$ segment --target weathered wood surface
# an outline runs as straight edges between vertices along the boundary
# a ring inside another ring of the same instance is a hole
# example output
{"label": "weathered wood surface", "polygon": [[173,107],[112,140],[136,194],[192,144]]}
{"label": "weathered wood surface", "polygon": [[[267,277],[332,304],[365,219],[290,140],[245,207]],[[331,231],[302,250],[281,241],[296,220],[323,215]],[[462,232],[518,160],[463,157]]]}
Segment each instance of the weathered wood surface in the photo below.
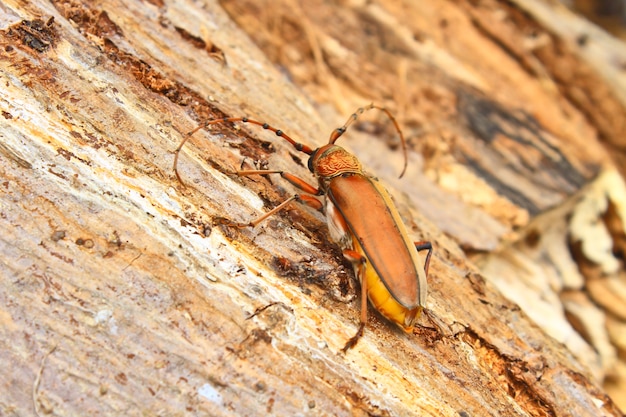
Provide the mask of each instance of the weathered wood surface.
{"label": "weathered wood surface", "polygon": [[[410,415],[431,416],[621,415],[598,382],[603,374],[590,358],[599,358],[585,342],[573,353],[534,324],[526,313],[485,280],[463,251],[491,251],[539,212],[564,202],[611,162],[603,145],[620,138],[623,107],[618,87],[612,87],[573,49],[576,44],[559,38],[521,8],[533,3],[419,2],[419,6],[395,2],[296,3],[224,2],[238,26],[216,2],[6,2],[0,5],[1,140],[0,239],[2,258],[0,301],[0,415]],[[401,120],[412,149],[408,174],[397,180],[402,157],[379,139],[393,140],[393,129],[371,116],[343,141],[388,185],[415,240],[430,239],[437,249],[431,265],[429,311],[413,335],[405,335],[373,313],[364,339],[345,356],[338,352],[358,324],[358,304],[346,284],[352,275],[336,247],[330,244],[322,217],[298,206],[252,230],[221,227],[216,218],[248,220],[290,195],[292,189],[276,178],[238,179],[229,174],[245,163],[284,169],[309,179],[304,162],[286,145],[250,128],[219,127],[198,134],[181,155],[180,171],[188,186],[183,188],[173,176],[171,152],[186,133],[206,118],[245,114],[268,122],[316,146],[358,106],[373,100],[391,107]],[[585,109],[581,99],[595,91],[609,101],[612,114],[592,117],[594,100]],[[554,66],[583,71],[569,79],[552,77]],[[521,27],[527,29],[528,44],[520,42]],[[256,47],[240,28],[255,34]],[[275,303],[249,320],[254,310]]]}

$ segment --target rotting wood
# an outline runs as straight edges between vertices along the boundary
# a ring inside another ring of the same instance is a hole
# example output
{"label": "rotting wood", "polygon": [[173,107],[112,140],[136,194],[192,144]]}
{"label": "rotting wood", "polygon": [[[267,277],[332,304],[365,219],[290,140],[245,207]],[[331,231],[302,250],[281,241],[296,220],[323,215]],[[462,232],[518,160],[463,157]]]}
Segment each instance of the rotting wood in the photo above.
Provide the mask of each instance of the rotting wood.
{"label": "rotting wood", "polygon": [[[498,103],[517,115],[531,114],[546,139],[570,144],[566,157],[586,180],[607,161],[584,118],[568,106],[569,125],[564,125],[547,93],[542,107],[534,107],[537,97],[526,91],[517,92],[529,108],[512,106],[502,85],[525,75],[512,64],[507,77],[485,72],[505,56],[473,29],[466,10],[452,3],[436,2],[419,11],[402,4],[331,6],[319,3],[319,15],[304,11],[323,53],[338,90],[317,89],[311,96],[324,103],[332,97],[350,110],[374,98],[386,105],[396,103],[414,147],[429,158],[421,166],[415,153],[405,180],[396,180],[400,156],[376,138],[392,137],[377,120],[363,123],[346,140],[369,168],[387,182],[417,241],[428,237],[437,247],[431,266],[429,310],[414,335],[405,336],[374,314],[370,331],[354,350],[345,356],[336,354],[357,325],[357,309],[347,279],[351,276],[317,215],[298,207],[254,230],[233,230],[219,225],[219,216],[243,221],[268,208],[290,192],[283,183],[271,180],[237,180],[228,175],[243,162],[282,169],[307,177],[306,167],[281,144],[247,127],[214,129],[194,139],[180,168],[190,187],[180,187],[171,171],[172,151],[182,136],[208,117],[247,115],[264,120],[317,145],[347,116],[324,105],[314,110],[300,90],[313,92],[314,82],[295,87],[266,59],[216,3],[169,2],[82,3],[78,1],[30,2],[28,6],[8,1],[2,6],[6,16],[0,35],[2,178],[0,229],[2,252],[0,364],[4,370],[0,414],[18,415],[39,410],[77,416],[89,410],[105,415],[165,414],[334,415],[620,415],[616,407],[572,354],[542,331],[478,273],[454,241],[468,250],[484,250],[512,231],[486,179],[475,192],[494,199],[468,203],[455,167],[455,150],[472,148],[465,140],[488,145],[502,138],[469,136],[467,124],[458,127],[457,99],[462,90]],[[371,64],[356,60],[358,73],[337,74],[344,51],[405,61],[404,81]],[[467,61],[471,48],[461,52],[455,42],[443,48],[445,37],[484,46],[497,56]],[[34,44],[33,31],[18,32],[18,26],[37,20],[50,23],[52,36]],[[362,51],[352,48],[364,33],[379,33]],[[321,17],[334,32],[320,37],[314,18]],[[35,397],[31,394],[44,357],[52,346]],[[280,51],[292,59],[302,51],[285,42]],[[437,68],[443,62],[464,62],[457,68]],[[366,22],[369,32],[344,24]],[[526,74],[530,91],[542,91]],[[249,319],[250,314],[271,303],[277,303]],[[529,208],[518,206],[520,220]]]}

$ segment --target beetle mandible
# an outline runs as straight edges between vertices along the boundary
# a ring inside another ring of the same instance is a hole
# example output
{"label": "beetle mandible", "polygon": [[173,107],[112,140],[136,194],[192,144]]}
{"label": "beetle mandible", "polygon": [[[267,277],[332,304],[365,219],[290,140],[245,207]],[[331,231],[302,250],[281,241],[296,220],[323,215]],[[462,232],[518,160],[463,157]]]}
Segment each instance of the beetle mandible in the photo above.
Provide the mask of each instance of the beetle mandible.
{"label": "beetle mandible", "polygon": [[[347,342],[343,348],[343,353],[355,346],[363,334],[367,321],[367,298],[384,317],[398,325],[407,332],[411,332],[426,303],[427,289],[427,278],[432,248],[431,242],[411,242],[403,222],[390,196],[378,179],[364,172],[359,160],[353,155],[335,143],[361,114],[372,109],[377,109],[385,113],[393,123],[400,137],[404,156],[403,176],[407,166],[407,151],[404,136],[396,120],[388,109],[372,104],[357,110],[343,125],[332,132],[327,144],[315,149],[294,140],[282,131],[265,123],[243,117],[230,117],[208,120],[188,133],[174,151],[174,169],[177,179],[184,184],[177,170],[177,164],[181,149],[194,133],[213,124],[239,122],[254,124],[271,131],[291,144],[296,150],[309,155],[308,167],[318,181],[317,188],[294,175],[280,170],[243,170],[236,173],[240,176],[278,174],[306,194],[296,194],[255,220],[248,223],[231,225],[242,227],[254,227],[295,200],[325,213],[331,237],[341,247],[344,257],[353,264],[355,273],[361,284],[361,315],[358,330]],[[428,251],[422,268],[418,251]],[[325,196],[324,203],[312,196]]]}

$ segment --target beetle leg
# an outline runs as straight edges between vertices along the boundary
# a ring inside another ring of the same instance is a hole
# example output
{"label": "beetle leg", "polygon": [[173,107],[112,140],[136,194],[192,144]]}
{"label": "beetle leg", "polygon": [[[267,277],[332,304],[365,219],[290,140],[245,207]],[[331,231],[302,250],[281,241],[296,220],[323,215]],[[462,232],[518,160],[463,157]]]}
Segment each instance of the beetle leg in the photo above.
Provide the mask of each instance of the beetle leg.
{"label": "beetle leg", "polygon": [[296,201],[307,205],[312,208],[320,212],[323,212],[324,207],[323,203],[314,197],[307,195],[298,195],[298,197]]}
{"label": "beetle leg", "polygon": [[358,276],[360,277],[361,287],[361,314],[359,327],[355,335],[348,340],[342,350],[343,354],[356,345],[358,341],[363,335],[367,320],[367,305],[368,301],[367,292],[367,281],[365,278],[365,265],[367,261],[366,258],[356,251],[347,249],[343,251],[344,257],[354,264],[358,264]]}
{"label": "beetle leg", "polygon": [[318,195],[322,195],[322,192],[317,188],[309,184],[305,181],[298,177],[292,174],[283,171],[277,170],[242,170],[235,173],[239,176],[261,175],[276,174],[280,174],[282,178],[286,180],[296,187],[309,194]]}
{"label": "beetle leg", "polygon": [[281,172],[281,176],[286,180],[296,187],[309,194],[316,195],[321,195],[323,194],[321,190],[309,184],[305,181],[295,175],[284,172]]}
{"label": "beetle leg", "polygon": [[[296,201],[307,205],[321,212],[323,211],[323,203],[311,196],[296,194],[291,197],[260,217],[247,223],[229,223],[229,225],[236,227],[254,227],[269,217],[281,210],[292,201]],[[235,173],[239,176],[264,175],[273,174],[279,174],[288,181],[298,188],[299,188],[307,193],[315,195],[322,195],[319,190],[298,177],[294,175],[278,170],[242,170]]]}
{"label": "beetle leg", "polygon": [[417,242],[413,242],[418,252],[424,250],[428,250],[424,266],[424,270],[426,274],[426,276],[428,276],[429,266],[431,255],[433,250],[431,242],[427,241],[421,241]]}
{"label": "beetle leg", "polygon": [[290,203],[299,199],[299,195],[294,195],[269,211],[256,219],[251,221],[247,223],[237,223],[233,222],[225,223],[229,226],[237,227],[241,228],[248,227],[256,227],[260,223],[269,217],[273,215],[281,210]]}
{"label": "beetle leg", "polygon": [[320,201],[311,196],[295,194],[291,197],[258,218],[247,223],[225,223],[230,226],[243,228],[246,227],[255,227],[269,217],[275,214],[281,210],[293,201],[295,201],[306,204],[313,208],[317,210],[322,211],[323,205]]}

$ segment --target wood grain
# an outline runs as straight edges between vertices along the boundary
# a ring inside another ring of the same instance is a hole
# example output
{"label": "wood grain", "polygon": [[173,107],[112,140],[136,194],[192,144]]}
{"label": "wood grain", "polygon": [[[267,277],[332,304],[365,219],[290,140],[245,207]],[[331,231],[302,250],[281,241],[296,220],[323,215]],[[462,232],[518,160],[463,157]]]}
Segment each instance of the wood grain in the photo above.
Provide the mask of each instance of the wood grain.
{"label": "wood grain", "polygon": [[[539,57],[524,61],[502,40],[486,29],[499,17],[515,45],[521,21],[543,27],[516,3],[431,2],[427,4],[346,2],[274,3],[164,1],[86,2],[3,2],[0,37],[0,172],[0,243],[2,256],[0,318],[1,415],[266,415],[575,416],[620,415],[591,366],[541,329],[518,305],[506,299],[465,254],[492,250],[536,214],[567,199],[612,161],[603,146],[620,125],[606,125],[601,136],[597,123],[572,99],[532,69]],[[358,307],[349,266],[329,240],[322,217],[310,210],[297,206],[253,229],[234,229],[219,224],[221,218],[245,222],[284,200],[294,191],[278,178],[238,178],[231,174],[243,164],[285,170],[309,179],[305,160],[282,142],[250,127],[220,126],[198,133],[183,151],[179,168],[187,187],[175,181],[172,152],[185,134],[207,118],[248,115],[267,122],[316,147],[359,106],[372,100],[390,107],[401,119],[412,149],[408,174],[397,180],[401,158],[391,128],[373,116],[364,119],[342,142],[388,185],[415,240],[431,240],[436,248],[429,279],[428,311],[413,334],[407,336],[373,312],[364,339],[344,356],[339,351],[358,325]],[[610,95],[614,118],[623,110],[616,92],[605,87],[600,93]],[[242,29],[259,34],[254,41]]]}

